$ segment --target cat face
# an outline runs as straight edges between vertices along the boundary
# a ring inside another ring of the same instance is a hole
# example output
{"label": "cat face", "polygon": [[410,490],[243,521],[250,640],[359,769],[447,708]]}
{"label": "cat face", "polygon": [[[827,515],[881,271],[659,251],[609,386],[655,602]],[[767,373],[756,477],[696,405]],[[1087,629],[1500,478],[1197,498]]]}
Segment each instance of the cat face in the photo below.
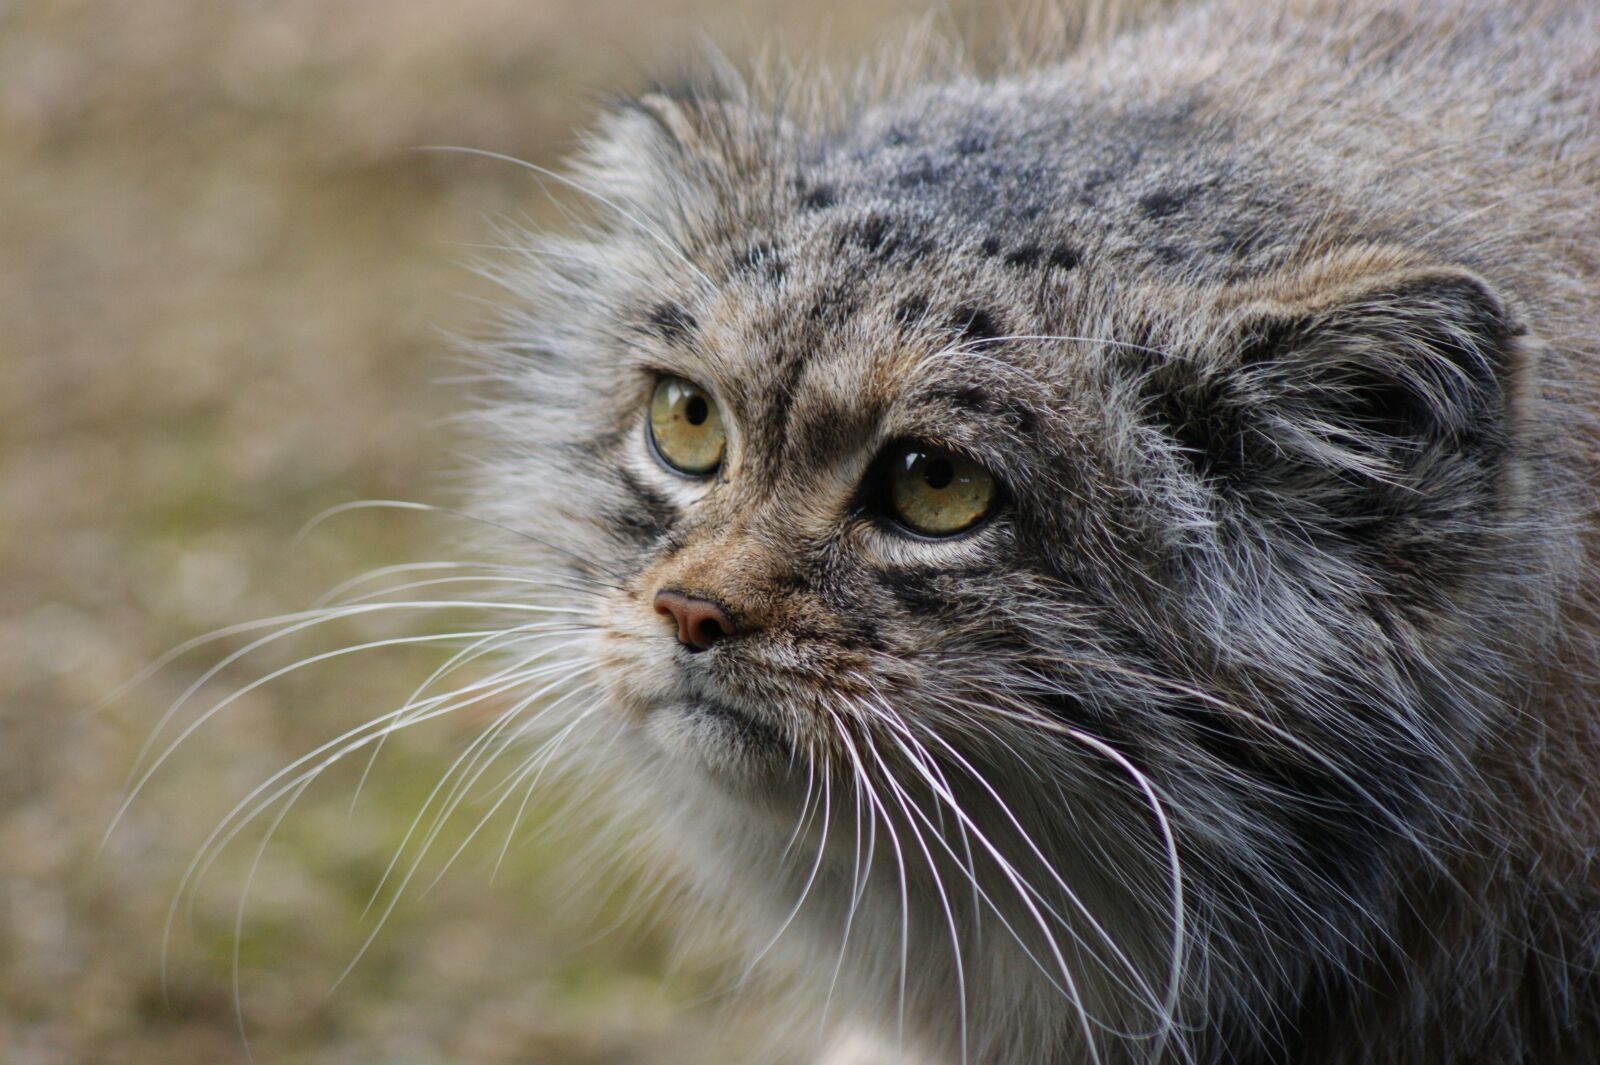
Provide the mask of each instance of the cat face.
{"label": "cat face", "polygon": [[[1189,932],[1200,928],[1208,986],[1263,986],[1261,951],[1292,942],[1297,959],[1332,949],[1397,860],[1412,860],[1453,792],[1470,786],[1466,754],[1487,722],[1482,698],[1506,649],[1470,621],[1521,617],[1507,574],[1532,564],[1516,551],[1519,331],[1503,302],[1471,273],[1350,235],[1207,275],[1124,254],[1173,210],[1065,207],[1017,213],[1039,186],[1037,159],[978,164],[968,120],[926,158],[896,156],[904,124],[878,116],[873,150],[655,98],[614,117],[578,172],[607,220],[588,240],[542,240],[510,287],[519,301],[501,354],[500,453],[484,483],[484,508],[533,540],[522,549],[566,569],[592,634],[584,649],[606,691],[604,754],[715,807],[703,823],[774,867],[763,888],[792,899],[822,882],[817,928],[846,928],[861,897],[863,825],[893,841],[889,894],[936,929],[932,958],[1010,951],[1042,1001],[1071,1000],[1060,1027],[1112,1014],[1170,1030],[1179,993],[1202,994]],[[1011,933],[984,947],[968,938],[987,911]],[[796,881],[786,845],[804,839],[817,856]],[[821,823],[854,817],[854,833],[816,834]],[[950,980],[930,979],[929,999],[954,993]]]}

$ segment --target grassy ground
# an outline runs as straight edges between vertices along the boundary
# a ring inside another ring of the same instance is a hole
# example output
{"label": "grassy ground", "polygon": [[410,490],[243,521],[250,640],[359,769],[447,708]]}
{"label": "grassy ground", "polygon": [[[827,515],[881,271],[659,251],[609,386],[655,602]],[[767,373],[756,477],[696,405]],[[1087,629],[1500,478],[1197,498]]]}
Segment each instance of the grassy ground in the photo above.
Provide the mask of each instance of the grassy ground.
{"label": "grassy ground", "polygon": [[[219,652],[186,657],[138,690],[95,710],[106,694],[169,646],[223,624],[303,608],[332,583],[376,565],[449,555],[450,527],[418,516],[367,514],[336,521],[295,549],[294,530],[325,506],[367,497],[448,500],[453,439],[439,425],[456,400],[434,381],[450,372],[439,330],[472,329],[484,289],[459,265],[496,212],[556,218],[536,186],[513,166],[410,149],[440,143],[481,147],[551,165],[602,89],[632,86],[695,55],[703,33],[742,56],[783,27],[795,51],[852,54],[914,8],[910,1],[730,4],[727,0],[398,0],[381,4],[344,0],[0,0],[0,1061],[7,1065],[234,1063],[246,1060],[237,1021],[244,1019],[256,1063],[555,1064],[745,1060],[766,1004],[703,996],[716,968],[707,960],[669,975],[662,937],[645,927],[596,938],[613,902],[574,908],[544,836],[523,841],[491,878],[496,841],[474,849],[432,892],[410,891],[362,961],[332,995],[328,990],[373,926],[363,907],[414,810],[481,718],[463,718],[391,746],[352,812],[353,775],[308,793],[264,857],[239,928],[239,1010],[231,976],[236,909],[252,842],[235,845],[175,921],[164,989],[160,971],[169,900],[206,833],[249,786],[309,747],[401,699],[429,662],[401,659],[315,671],[248,694],[185,744],[96,855],[136,755],[159,716]],[[261,674],[247,662],[217,678],[218,696]]]}

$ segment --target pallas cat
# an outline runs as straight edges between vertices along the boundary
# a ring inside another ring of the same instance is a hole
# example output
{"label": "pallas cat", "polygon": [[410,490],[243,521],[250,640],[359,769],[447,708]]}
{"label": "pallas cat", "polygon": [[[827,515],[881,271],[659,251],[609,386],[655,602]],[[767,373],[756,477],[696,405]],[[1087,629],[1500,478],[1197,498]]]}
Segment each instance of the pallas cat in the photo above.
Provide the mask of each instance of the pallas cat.
{"label": "pallas cat", "polygon": [[501,678],[553,657],[573,667],[514,717],[560,739],[558,762],[610,781],[603,797],[651,827],[645,845],[741,930],[752,958],[803,977],[795,1007],[878,1028],[916,1061],[981,1065],[1160,1063],[1207,1065],[1576,1065],[1600,1060],[1600,756],[1594,566],[1600,343],[1600,8],[1589,2],[1224,0],[1187,7],[1051,60],[826,86],[806,74],[764,90],[724,74],[617,103],[559,179],[583,190],[590,217],[564,234],[518,234],[499,264],[506,308],[491,365],[471,511],[503,529],[501,562],[529,582],[506,599],[565,613],[509,617]]}

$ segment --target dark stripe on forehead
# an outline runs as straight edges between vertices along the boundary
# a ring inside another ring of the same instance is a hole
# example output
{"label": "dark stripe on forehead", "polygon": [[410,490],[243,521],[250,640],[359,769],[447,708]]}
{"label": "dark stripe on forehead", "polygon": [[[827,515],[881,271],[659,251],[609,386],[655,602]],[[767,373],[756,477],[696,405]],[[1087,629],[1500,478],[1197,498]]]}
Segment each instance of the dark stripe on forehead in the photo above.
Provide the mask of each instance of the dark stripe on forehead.
{"label": "dark stripe on forehead", "polygon": [[687,341],[691,333],[699,327],[696,319],[679,305],[670,301],[663,301],[650,309],[647,316],[647,322],[652,332],[669,343],[682,343]]}
{"label": "dark stripe on forehead", "polygon": [[757,445],[770,460],[782,455],[787,441],[796,390],[805,368],[806,358],[803,353],[779,353],[765,411],[759,425]]}

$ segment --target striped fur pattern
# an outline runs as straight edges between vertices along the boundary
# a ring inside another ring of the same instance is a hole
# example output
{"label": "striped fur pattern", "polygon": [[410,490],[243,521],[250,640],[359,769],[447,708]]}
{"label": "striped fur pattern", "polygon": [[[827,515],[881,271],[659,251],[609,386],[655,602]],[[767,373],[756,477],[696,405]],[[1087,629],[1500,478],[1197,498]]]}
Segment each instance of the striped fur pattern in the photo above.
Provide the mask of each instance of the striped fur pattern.
{"label": "striped fur pattern", "polygon": [[[564,177],[590,198],[592,216],[568,235],[511,234],[519,250],[495,267],[508,292],[477,498],[480,510],[512,529],[511,561],[555,568],[558,593],[585,619],[580,655],[606,693],[599,708],[547,715],[565,760],[619,782],[610,797],[652,828],[652,849],[741,927],[752,958],[809,979],[807,1014],[865,1021],[928,1061],[1018,1065],[1157,1062],[1191,1065],[1576,1065],[1600,1055],[1600,823],[1592,564],[1600,310],[1600,19],[1586,2],[1221,0],[1057,57],[982,76],[962,67],[831,83],[809,72],[747,83],[727,75],[617,104]],[[1004,487],[994,518],[947,541],[907,536],[862,507],[861,479],[893,440],[922,440],[971,455]],[[728,459],[709,482],[674,475],[650,455],[644,414],[657,373],[689,378],[715,396],[729,430]],[[691,656],[650,604],[664,586],[716,600],[741,634]]]}

